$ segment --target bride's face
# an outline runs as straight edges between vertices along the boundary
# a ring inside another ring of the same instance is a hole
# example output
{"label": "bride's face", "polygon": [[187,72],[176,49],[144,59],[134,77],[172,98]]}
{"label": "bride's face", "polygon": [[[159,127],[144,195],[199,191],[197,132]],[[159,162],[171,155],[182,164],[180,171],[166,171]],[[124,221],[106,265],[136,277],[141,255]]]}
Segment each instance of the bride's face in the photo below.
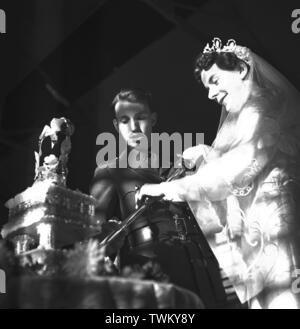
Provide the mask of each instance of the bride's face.
{"label": "bride's face", "polygon": [[207,71],[203,70],[201,73],[201,79],[204,85],[208,90],[208,98],[217,102],[222,106],[223,105],[228,112],[238,112],[247,99],[248,93],[247,88],[248,84],[246,84],[245,79],[246,73],[244,68],[238,71],[230,71],[221,69],[214,63],[211,68]]}

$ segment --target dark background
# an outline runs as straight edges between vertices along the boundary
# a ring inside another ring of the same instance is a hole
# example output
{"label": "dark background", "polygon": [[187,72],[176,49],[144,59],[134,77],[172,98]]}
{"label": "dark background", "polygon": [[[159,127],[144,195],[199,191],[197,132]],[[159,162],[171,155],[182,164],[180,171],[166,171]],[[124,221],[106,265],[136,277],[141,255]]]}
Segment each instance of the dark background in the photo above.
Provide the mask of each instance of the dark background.
{"label": "dark background", "polygon": [[300,7],[299,1],[243,0],[147,0],[28,0],[24,1],[12,0],[0,1],[0,8],[5,10],[7,23],[6,35],[0,33],[0,225],[7,221],[6,201],[32,184],[34,175],[34,152],[37,148],[37,139],[43,128],[54,117],[67,117],[77,126],[72,141],[72,150],[69,166],[68,187],[87,192],[96,164],[96,154],[100,147],[96,145],[96,136],[102,132],[113,132],[109,104],[116,93],[123,87],[141,87],[151,91],[154,98],[154,108],[159,114],[158,132],[201,132],[205,134],[205,143],[210,144],[214,137],[219,120],[220,108],[207,99],[206,91],[193,79],[193,64],[195,57],[213,37],[217,36],[225,40],[233,37],[239,44],[247,46],[270,62],[300,89],[300,34],[292,33],[291,24],[296,19],[291,17],[292,10]]}

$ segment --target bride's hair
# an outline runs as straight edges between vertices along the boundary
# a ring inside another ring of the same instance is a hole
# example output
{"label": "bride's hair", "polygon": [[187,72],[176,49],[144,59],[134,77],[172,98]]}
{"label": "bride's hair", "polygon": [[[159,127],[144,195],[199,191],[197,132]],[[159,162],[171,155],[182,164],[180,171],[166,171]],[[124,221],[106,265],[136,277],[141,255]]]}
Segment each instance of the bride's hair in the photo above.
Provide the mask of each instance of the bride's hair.
{"label": "bride's hair", "polygon": [[234,53],[230,52],[210,52],[208,53],[201,53],[197,57],[195,61],[194,70],[194,74],[197,81],[200,82],[201,80],[201,71],[205,70],[206,71],[208,70],[215,64],[221,69],[229,71],[236,71],[241,69],[242,65],[246,65],[249,73],[249,65],[237,57]]}

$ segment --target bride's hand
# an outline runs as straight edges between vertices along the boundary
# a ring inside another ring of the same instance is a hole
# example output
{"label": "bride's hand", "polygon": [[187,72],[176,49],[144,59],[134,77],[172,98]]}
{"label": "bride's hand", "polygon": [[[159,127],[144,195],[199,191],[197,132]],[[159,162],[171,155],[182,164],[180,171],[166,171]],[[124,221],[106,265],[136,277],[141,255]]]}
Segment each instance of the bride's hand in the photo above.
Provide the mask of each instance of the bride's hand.
{"label": "bride's hand", "polygon": [[139,204],[144,198],[148,196],[151,197],[163,197],[163,200],[178,202],[180,202],[185,201],[180,198],[180,197],[176,188],[176,185],[172,184],[172,182],[163,182],[165,183],[155,184],[146,184],[144,185],[137,191],[136,196],[136,203]]}
{"label": "bride's hand", "polygon": [[138,204],[142,202],[145,197],[159,197],[164,195],[160,186],[160,184],[144,184],[136,193],[135,197],[136,201],[136,204]]}
{"label": "bride's hand", "polygon": [[199,145],[192,147],[188,148],[183,152],[182,157],[184,161],[185,166],[190,169],[193,169],[196,165],[198,163],[202,161],[208,153],[210,151],[211,147],[208,146],[203,144],[199,144]]}

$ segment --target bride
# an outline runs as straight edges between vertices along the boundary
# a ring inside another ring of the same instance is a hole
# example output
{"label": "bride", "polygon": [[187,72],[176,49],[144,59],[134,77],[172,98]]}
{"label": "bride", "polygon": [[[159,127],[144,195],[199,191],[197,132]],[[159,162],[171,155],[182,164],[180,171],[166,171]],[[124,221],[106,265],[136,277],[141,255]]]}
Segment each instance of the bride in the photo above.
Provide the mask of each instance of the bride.
{"label": "bride", "polygon": [[300,211],[300,94],[278,71],[257,55],[245,47],[239,46],[231,38],[224,47],[220,39],[215,38],[211,47],[207,45],[195,62],[195,76],[208,90],[208,98],[217,102],[222,108],[221,122],[213,146],[199,145],[184,152],[183,157],[197,166],[195,174],[170,182],[144,185],[137,194],[137,199],[141,200],[145,196],[156,196],[163,195],[166,200],[188,202],[202,230],[209,236],[223,232],[226,237],[230,252],[227,258],[219,252],[217,246],[212,246],[221,265],[231,280],[242,303],[248,302],[251,308],[299,308],[299,299],[294,288],[294,284],[299,255],[300,230],[297,215]]}

